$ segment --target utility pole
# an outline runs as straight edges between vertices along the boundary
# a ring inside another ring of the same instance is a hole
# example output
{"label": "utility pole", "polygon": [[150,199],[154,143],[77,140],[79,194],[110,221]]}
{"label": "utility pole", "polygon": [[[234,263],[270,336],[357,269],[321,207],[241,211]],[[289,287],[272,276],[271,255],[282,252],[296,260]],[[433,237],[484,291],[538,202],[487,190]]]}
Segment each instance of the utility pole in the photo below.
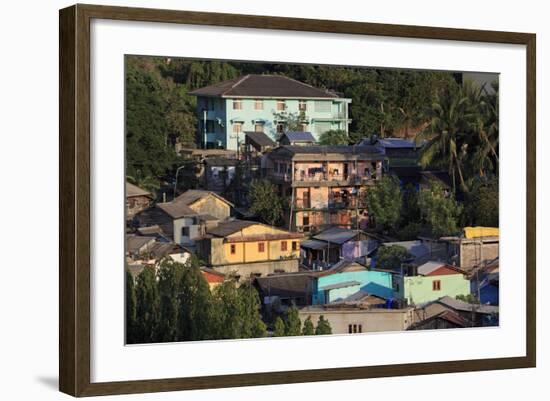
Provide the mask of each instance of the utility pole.
{"label": "utility pole", "polygon": [[187,167],[183,165],[179,167],[178,167],[176,171],[176,175],[174,185],[173,195],[173,199],[177,198],[176,197],[176,192],[178,177],[179,172],[182,168]]}

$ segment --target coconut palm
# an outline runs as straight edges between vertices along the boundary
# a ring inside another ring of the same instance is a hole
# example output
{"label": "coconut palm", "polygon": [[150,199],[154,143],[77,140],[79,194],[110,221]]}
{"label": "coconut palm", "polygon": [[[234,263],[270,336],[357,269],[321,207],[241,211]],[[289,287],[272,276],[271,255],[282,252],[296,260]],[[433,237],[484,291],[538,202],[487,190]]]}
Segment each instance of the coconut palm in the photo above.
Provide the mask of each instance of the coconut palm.
{"label": "coconut palm", "polygon": [[465,191],[466,187],[463,164],[467,150],[468,144],[464,139],[470,128],[471,114],[469,99],[463,87],[452,86],[437,94],[432,104],[430,129],[419,135],[419,139],[429,139],[420,155],[419,161],[423,168],[429,166],[446,167],[452,179],[453,191],[456,191],[456,177],[458,177],[461,189]]}

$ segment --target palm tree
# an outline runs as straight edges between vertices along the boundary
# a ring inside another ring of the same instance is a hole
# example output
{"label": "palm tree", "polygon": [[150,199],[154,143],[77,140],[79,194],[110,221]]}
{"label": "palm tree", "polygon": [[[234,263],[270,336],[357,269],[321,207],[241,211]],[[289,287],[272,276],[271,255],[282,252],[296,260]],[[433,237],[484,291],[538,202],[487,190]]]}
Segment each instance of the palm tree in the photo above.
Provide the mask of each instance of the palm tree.
{"label": "palm tree", "polygon": [[146,176],[141,173],[141,170],[137,170],[136,174],[134,176],[126,175],[126,179],[131,183],[154,194],[159,190],[160,186],[159,181],[155,178],[151,176]]}
{"label": "palm tree", "polygon": [[424,168],[430,165],[446,166],[448,171],[451,176],[453,185],[453,192],[457,191],[455,181],[457,175],[459,176],[461,187],[465,187],[462,169],[462,140],[464,129],[467,125],[465,120],[466,108],[468,100],[464,95],[460,88],[450,88],[436,95],[431,108],[432,115],[431,119],[430,130],[427,130],[420,134],[419,139],[429,139],[422,151],[419,160],[420,164]]}
{"label": "palm tree", "polygon": [[480,113],[478,114],[473,127],[478,136],[477,138],[478,142],[475,153],[472,156],[471,164],[473,169],[478,172],[480,176],[485,176],[487,172],[491,172],[498,173],[499,156],[498,155],[499,132],[498,107],[498,82],[492,83],[493,92],[491,93],[483,87],[482,89],[483,93],[480,97]]}

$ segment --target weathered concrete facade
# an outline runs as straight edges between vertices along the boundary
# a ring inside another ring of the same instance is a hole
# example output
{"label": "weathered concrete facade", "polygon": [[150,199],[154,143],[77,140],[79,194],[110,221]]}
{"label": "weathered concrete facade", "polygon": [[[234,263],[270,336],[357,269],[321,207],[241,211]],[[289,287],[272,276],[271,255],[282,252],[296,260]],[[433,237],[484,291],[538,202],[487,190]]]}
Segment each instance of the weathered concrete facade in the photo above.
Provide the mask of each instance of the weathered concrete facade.
{"label": "weathered concrete facade", "polygon": [[306,307],[299,310],[299,317],[303,323],[309,316],[315,326],[321,314],[328,321],[332,329],[332,334],[343,334],[390,331],[400,331],[405,330],[412,324],[412,309],[365,309],[332,309],[320,307]]}
{"label": "weathered concrete facade", "polygon": [[234,274],[239,277],[239,282],[253,277],[264,276],[275,273],[291,273],[298,272],[299,268],[298,259],[290,259],[288,260],[280,260],[246,263],[225,265],[213,266],[212,268],[218,272],[228,275]]}
{"label": "weathered concrete facade", "polygon": [[454,258],[457,266],[466,271],[471,271],[475,266],[480,266],[493,260],[499,257],[499,237],[491,236],[492,237],[470,238],[462,238],[448,239],[451,245],[451,254]]}

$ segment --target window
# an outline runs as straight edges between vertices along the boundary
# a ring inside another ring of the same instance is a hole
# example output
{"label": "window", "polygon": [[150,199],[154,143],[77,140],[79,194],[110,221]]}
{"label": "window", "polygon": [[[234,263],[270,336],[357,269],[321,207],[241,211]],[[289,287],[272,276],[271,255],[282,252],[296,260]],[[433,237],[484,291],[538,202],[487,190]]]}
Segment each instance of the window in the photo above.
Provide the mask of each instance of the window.
{"label": "window", "polygon": [[189,237],[190,235],[190,227],[182,227],[181,230],[181,236],[185,237]]}
{"label": "window", "polygon": [[235,255],[236,253],[236,246],[235,244],[231,244],[230,247],[230,251],[231,255]]}
{"label": "window", "polygon": [[254,128],[255,132],[264,132],[264,124],[262,123],[256,123]]}
{"label": "window", "polygon": [[282,123],[277,123],[276,127],[277,131],[278,134],[282,134],[284,131],[284,124]]}
{"label": "window", "polygon": [[314,106],[315,112],[327,113],[331,112],[331,101],[315,101]]}
{"label": "window", "polygon": [[257,99],[254,102],[254,109],[257,110],[263,110],[263,100]]}
{"label": "window", "polygon": [[299,103],[299,111],[306,111],[307,109],[307,102],[304,100],[300,100]]}
{"label": "window", "polygon": [[302,132],[307,132],[308,127],[307,123],[302,123],[300,124],[299,125],[299,130]]}
{"label": "window", "polygon": [[348,326],[348,332],[349,334],[353,333],[352,329],[352,325],[350,323]]}
{"label": "window", "polygon": [[244,125],[240,122],[235,122],[237,123],[233,123],[233,133],[238,134],[242,132],[242,125]]}
{"label": "window", "polygon": [[281,251],[287,251],[287,241],[282,241],[281,244]]}
{"label": "window", "polygon": [[441,281],[439,280],[434,280],[432,283],[432,290],[435,291],[440,291],[441,289]]}
{"label": "window", "polygon": [[261,253],[265,252],[265,243],[261,242],[259,243],[258,244],[258,252]]}
{"label": "window", "polygon": [[286,108],[285,100],[277,100],[277,111],[284,111]]}
{"label": "window", "polygon": [[356,333],[362,333],[362,325],[360,324],[349,324],[348,327],[348,332],[349,334]]}
{"label": "window", "polygon": [[233,110],[242,110],[242,100],[240,99],[233,99]]}
{"label": "window", "polygon": [[292,250],[294,251],[298,250],[298,245],[297,241],[292,241]]}
{"label": "window", "polygon": [[360,323],[358,326],[358,333],[362,333],[362,326]]}
{"label": "window", "polygon": [[330,130],[331,128],[331,123],[329,122],[316,122],[314,123],[315,131],[319,135]]}

